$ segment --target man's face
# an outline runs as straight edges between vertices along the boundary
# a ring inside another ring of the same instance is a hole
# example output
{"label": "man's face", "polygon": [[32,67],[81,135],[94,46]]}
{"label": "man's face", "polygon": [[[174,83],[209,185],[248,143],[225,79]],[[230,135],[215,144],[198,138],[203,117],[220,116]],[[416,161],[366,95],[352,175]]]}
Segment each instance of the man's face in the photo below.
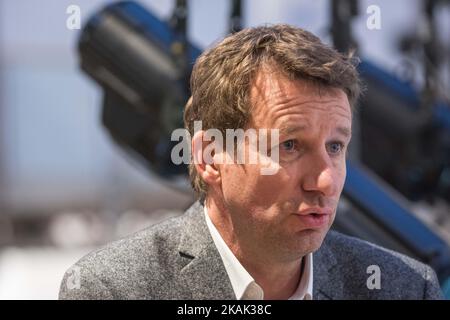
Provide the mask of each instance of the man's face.
{"label": "man's face", "polygon": [[351,110],[346,94],[340,89],[325,88],[320,89],[305,81],[288,79],[279,73],[265,71],[259,73],[251,90],[252,118],[247,128],[262,129],[279,129],[279,169],[275,175],[262,175],[260,164],[225,164],[220,167],[221,183],[223,201],[232,221],[234,233],[241,243],[264,254],[284,260],[296,259],[319,248],[334,219],[339,198],[343,188],[346,174],[345,156],[351,133]]}

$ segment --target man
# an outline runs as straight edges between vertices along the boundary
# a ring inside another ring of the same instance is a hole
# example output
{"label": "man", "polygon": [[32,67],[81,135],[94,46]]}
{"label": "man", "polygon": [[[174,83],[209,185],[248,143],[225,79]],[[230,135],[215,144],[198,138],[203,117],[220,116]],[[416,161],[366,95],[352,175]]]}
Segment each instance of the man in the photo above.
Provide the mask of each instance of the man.
{"label": "man", "polygon": [[[61,284],[60,299],[377,299],[433,299],[442,297],[435,275],[431,268],[398,253],[330,231],[346,175],[345,157],[351,134],[352,112],[360,91],[358,75],[351,58],[340,55],[309,32],[286,24],[246,29],[231,35],[201,55],[194,66],[191,81],[192,96],[185,109],[185,124],[192,138],[193,161],[190,165],[190,178],[199,199],[183,216],[169,220],[106,246],[84,257],[67,273]],[[208,162],[203,151],[217,140],[205,137],[207,129],[216,129],[222,133],[238,128],[259,130],[268,129],[279,133],[270,141],[269,160],[249,163],[250,156],[262,151],[252,148],[250,139],[241,139],[231,148],[214,148]],[[235,160],[235,150],[244,150],[244,162],[222,160]],[[277,169],[271,174],[262,174],[262,168],[268,164]],[[379,278],[371,284],[369,269],[379,273]],[[203,130],[194,130],[194,121],[201,121]],[[79,286],[72,286],[74,276],[78,276]]]}

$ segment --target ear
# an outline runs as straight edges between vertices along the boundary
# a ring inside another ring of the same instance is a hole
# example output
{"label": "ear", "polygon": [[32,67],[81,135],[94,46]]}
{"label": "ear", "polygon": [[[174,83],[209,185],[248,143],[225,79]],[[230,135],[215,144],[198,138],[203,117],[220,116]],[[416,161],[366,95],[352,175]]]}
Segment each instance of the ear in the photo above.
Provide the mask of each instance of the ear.
{"label": "ear", "polygon": [[212,186],[220,184],[220,175],[219,164],[214,161],[218,158],[214,155],[211,157],[207,157],[204,151],[207,147],[209,145],[214,142],[205,140],[205,131],[201,130],[195,132],[191,142],[191,148],[193,156],[193,161],[197,172],[208,185]]}

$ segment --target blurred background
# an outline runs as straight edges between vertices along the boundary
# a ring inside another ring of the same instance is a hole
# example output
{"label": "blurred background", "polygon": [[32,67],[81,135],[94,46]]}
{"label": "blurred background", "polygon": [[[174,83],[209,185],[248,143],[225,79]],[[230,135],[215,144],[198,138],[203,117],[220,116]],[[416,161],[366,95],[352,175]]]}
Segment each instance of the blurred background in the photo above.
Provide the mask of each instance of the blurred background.
{"label": "blurred background", "polygon": [[97,0],[56,0],[26,1],[0,0],[0,299],[56,299],[63,274],[77,260],[96,247],[183,212],[195,200],[186,179],[186,166],[170,162],[170,150],[176,142],[170,140],[170,133],[181,126],[182,108],[189,94],[187,83],[193,62],[202,50],[229,33],[248,26],[284,22],[307,29],[341,51],[355,50],[361,59],[359,70],[367,88],[356,115],[346,183],[334,228],[407,254],[430,265],[436,270],[444,295],[450,297],[450,0],[320,0],[316,1],[226,0],[144,0],[137,2],[121,2]]}

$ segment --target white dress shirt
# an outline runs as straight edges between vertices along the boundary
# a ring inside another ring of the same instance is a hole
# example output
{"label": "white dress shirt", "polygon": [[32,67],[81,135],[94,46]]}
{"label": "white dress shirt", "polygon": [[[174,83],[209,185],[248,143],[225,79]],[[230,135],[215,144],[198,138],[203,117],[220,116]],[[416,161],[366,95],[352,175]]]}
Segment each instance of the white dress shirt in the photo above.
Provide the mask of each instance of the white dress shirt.
{"label": "white dress shirt", "polygon": [[[208,214],[206,206],[205,205],[204,210],[207,226],[223,262],[235,294],[238,300],[263,300],[264,296],[264,293],[261,287],[257,284],[253,278],[242,265],[227,245],[212,222]],[[288,300],[312,300],[313,269],[312,264],[312,253],[308,253],[304,258],[305,261],[302,270],[302,272],[298,287],[293,295]]]}

